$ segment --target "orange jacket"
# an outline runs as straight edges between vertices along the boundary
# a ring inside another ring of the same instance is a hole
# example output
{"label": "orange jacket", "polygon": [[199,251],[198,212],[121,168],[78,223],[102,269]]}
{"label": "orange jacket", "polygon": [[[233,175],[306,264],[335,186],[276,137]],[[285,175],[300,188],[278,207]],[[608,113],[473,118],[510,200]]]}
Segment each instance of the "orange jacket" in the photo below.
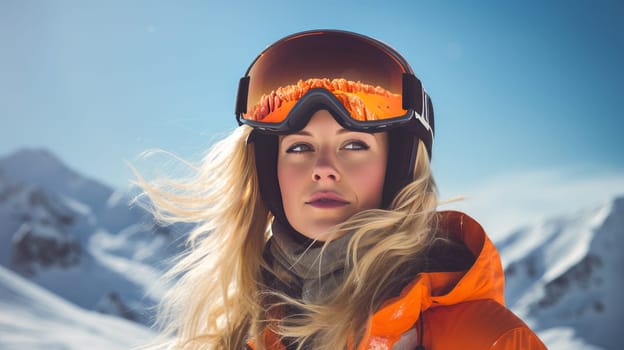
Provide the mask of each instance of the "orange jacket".
{"label": "orange jacket", "polygon": [[[428,272],[418,274],[412,283],[405,288],[398,297],[388,300],[369,320],[365,337],[359,345],[357,350],[390,350],[403,334],[415,328],[426,350],[470,350],[547,349],[544,345],[525,323],[504,306],[504,275],[498,252],[481,227],[475,220],[463,213],[453,211],[441,212],[441,224],[444,230],[453,234],[466,245],[477,258],[468,271],[460,272]],[[265,334],[265,343],[277,344],[275,335]],[[285,348],[278,346],[276,350]],[[422,326],[423,333],[419,334]],[[420,318],[422,312],[422,325]]]}

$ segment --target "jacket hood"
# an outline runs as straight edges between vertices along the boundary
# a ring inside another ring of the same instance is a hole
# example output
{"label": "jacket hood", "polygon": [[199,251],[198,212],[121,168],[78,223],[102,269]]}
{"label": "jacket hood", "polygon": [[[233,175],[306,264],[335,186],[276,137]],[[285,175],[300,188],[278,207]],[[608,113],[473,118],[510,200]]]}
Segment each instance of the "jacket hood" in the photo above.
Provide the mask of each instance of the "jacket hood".
{"label": "jacket hood", "polygon": [[377,336],[395,341],[412,328],[418,320],[422,312],[441,306],[453,305],[463,302],[485,299],[491,299],[504,306],[504,275],[500,257],[494,245],[487,236],[481,225],[468,215],[457,211],[445,211],[439,213],[440,217],[439,231],[449,233],[449,237],[464,243],[476,258],[474,262],[467,271],[451,272],[424,272],[417,275],[413,282],[404,288],[400,295],[387,301],[370,319],[365,340],[361,344],[371,344]]}

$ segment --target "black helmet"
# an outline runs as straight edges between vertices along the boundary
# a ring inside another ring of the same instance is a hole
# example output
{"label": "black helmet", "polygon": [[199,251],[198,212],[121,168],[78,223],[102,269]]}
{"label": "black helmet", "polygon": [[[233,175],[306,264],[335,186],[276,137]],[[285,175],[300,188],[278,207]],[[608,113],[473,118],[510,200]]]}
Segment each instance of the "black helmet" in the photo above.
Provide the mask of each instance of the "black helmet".
{"label": "black helmet", "polygon": [[[259,179],[261,196],[277,220],[282,223],[288,224],[283,207],[277,174],[278,136],[298,131],[305,127],[312,115],[319,110],[326,109],[341,126],[347,129],[366,132],[388,132],[389,152],[381,207],[387,207],[398,192],[413,179],[413,173],[419,140],[423,141],[431,159],[434,134],[434,116],[431,100],[405,59],[391,47],[377,40],[355,33],[331,30],[319,30],[292,34],[269,46],[253,62],[239,84],[236,108],[237,122],[255,127],[247,141],[254,144],[257,171]],[[366,99],[368,95],[382,96],[383,104],[379,105],[379,98]],[[352,104],[355,94],[363,99],[355,98],[358,106]]]}

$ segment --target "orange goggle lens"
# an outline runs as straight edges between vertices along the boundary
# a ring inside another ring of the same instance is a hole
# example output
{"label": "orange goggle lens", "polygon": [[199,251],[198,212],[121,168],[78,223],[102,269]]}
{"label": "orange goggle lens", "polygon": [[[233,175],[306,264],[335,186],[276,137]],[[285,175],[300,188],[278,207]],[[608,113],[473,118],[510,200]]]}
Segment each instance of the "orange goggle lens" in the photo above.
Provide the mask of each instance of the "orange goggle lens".
{"label": "orange goggle lens", "polygon": [[294,106],[311,88],[324,88],[333,94],[355,120],[364,121],[381,120],[405,115],[407,111],[402,108],[402,95],[391,92],[379,86],[375,87],[370,85],[345,79],[311,78],[304,81],[300,80],[295,84],[277,88],[269,93],[262,95],[257,103],[253,105],[243,117],[248,120],[267,123],[280,123],[284,121]]}
{"label": "orange goggle lens", "polygon": [[[373,39],[352,33],[336,31],[315,31],[297,34],[283,39],[272,45],[260,54],[248,70],[244,80],[247,85],[239,89],[237,105],[237,114],[244,120],[265,124],[278,124],[284,122],[297,102],[311,89],[322,88],[333,94],[349,113],[350,117],[361,122],[385,120],[402,117],[408,114],[409,104],[405,102],[404,75],[408,74],[413,75],[410,68],[398,54],[388,46]],[[411,100],[422,98],[422,90],[407,98]]]}

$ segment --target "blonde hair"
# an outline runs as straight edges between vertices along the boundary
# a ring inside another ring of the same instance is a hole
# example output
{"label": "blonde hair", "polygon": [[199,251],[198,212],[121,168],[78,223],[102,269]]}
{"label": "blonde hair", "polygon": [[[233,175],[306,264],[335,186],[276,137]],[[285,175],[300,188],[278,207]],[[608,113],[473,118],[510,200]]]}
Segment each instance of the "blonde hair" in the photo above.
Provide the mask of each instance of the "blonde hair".
{"label": "blonde hair", "polygon": [[[392,293],[397,293],[408,281],[404,271],[422,270],[425,249],[433,244],[435,237],[437,194],[424,144],[419,142],[413,181],[407,185],[397,194],[388,210],[377,209],[362,211],[334,228],[333,233],[352,232],[347,255],[345,281],[321,304],[306,304],[275,291],[268,291],[263,288],[262,269],[276,273],[262,258],[264,247],[270,235],[269,228],[272,216],[260,197],[253,145],[246,142],[252,129],[242,125],[229,136],[213,146],[191,176],[183,180],[165,180],[148,182],[137,173],[137,183],[149,199],[152,211],[159,220],[166,222],[192,222],[198,224],[188,237],[189,250],[164,277],[176,282],[161,301],[158,323],[163,328],[162,337],[150,349],[242,349],[250,338],[261,340],[263,330],[267,327],[280,336],[298,339],[300,348],[305,343],[312,344],[315,349],[345,349],[362,339],[368,319]],[[281,319],[272,312],[285,305],[290,305],[303,312]],[[264,349],[262,341],[256,341],[256,349]]]}

